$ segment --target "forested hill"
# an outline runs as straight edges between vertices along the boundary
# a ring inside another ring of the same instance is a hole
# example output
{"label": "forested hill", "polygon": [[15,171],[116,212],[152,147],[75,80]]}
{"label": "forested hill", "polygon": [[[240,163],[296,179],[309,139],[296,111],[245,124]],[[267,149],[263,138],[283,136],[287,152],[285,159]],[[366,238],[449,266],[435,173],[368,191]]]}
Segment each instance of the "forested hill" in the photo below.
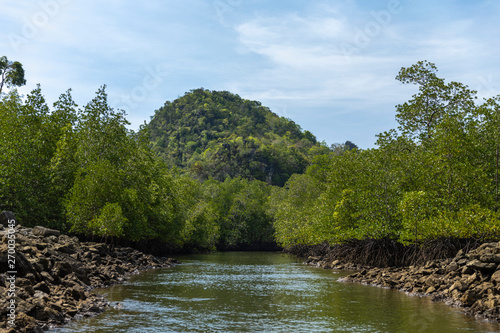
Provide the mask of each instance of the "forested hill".
{"label": "forested hill", "polygon": [[204,180],[211,177],[222,182],[227,176],[261,180],[273,185],[283,186],[292,174],[304,172],[312,157],[330,151],[326,145],[318,142],[315,136],[308,131],[304,131],[293,121],[277,115],[256,101],[246,100],[235,94],[225,91],[212,91],[201,88],[189,92],[172,102],[166,102],[155,114],[146,128],[149,132],[154,150],[171,166],[175,165],[188,171],[196,178]]}

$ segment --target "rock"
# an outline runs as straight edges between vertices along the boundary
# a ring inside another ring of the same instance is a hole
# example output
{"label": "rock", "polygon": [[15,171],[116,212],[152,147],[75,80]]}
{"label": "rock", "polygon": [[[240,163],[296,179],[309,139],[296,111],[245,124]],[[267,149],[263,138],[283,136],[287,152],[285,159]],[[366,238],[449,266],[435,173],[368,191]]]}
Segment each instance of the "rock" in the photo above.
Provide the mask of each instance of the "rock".
{"label": "rock", "polygon": [[484,306],[489,309],[492,309],[496,308],[499,304],[499,300],[496,298],[492,298],[494,299],[489,299],[483,302]]}
{"label": "rock", "polygon": [[31,313],[35,307],[34,305],[23,300],[19,300],[17,303],[17,309],[18,313]]}
{"label": "rock", "polygon": [[59,239],[57,236],[53,235],[46,237],[47,241],[51,243],[58,243]]}
{"label": "rock", "polygon": [[75,253],[75,249],[73,244],[59,244],[61,245],[54,246],[54,251],[62,252],[68,254],[73,254]]}
{"label": "rock", "polygon": [[458,270],[459,266],[457,262],[453,261],[448,265],[447,265],[445,269],[447,273]]}
{"label": "rock", "polygon": [[59,312],[52,308],[48,306],[40,307],[37,306],[34,311],[33,313],[33,317],[38,320],[42,321],[46,321],[63,322],[63,316]]}
{"label": "rock", "polygon": [[9,211],[2,211],[0,214],[0,224],[3,226],[7,226],[9,225],[9,221],[15,220],[15,216],[13,212]]}
{"label": "rock", "polygon": [[34,274],[33,273],[30,273],[26,274],[25,278],[29,280],[30,281],[32,285],[36,284],[36,278]]}
{"label": "rock", "polygon": [[42,299],[45,303],[48,303],[50,300],[47,293],[43,292],[44,291],[36,290],[33,296],[34,298],[38,298]]}
{"label": "rock", "polygon": [[435,277],[434,276],[430,276],[426,279],[425,284],[426,286],[435,288],[436,289],[439,285],[440,281]]}
{"label": "rock", "polygon": [[498,286],[500,286],[500,270],[498,270],[494,272],[491,276],[490,281],[494,283]]}
{"label": "rock", "polygon": [[483,316],[500,322],[500,242],[496,243],[487,243],[468,253],[460,250],[455,257],[444,260],[427,261],[424,265],[401,268],[376,268],[366,269],[343,279],[343,281],[361,282],[369,284],[394,288],[404,291],[415,293],[424,293],[432,295],[433,300],[445,301],[450,304],[464,307],[464,311],[470,314]]}
{"label": "rock", "polygon": [[41,257],[42,258],[38,258],[38,262],[41,266],[42,265],[44,271],[48,271],[52,269],[51,260],[50,262],[47,258]]}
{"label": "rock", "polygon": [[52,271],[52,275],[53,277],[56,276],[60,278],[62,278],[71,273],[72,271],[72,266],[67,262],[56,262]]}
{"label": "rock", "polygon": [[78,301],[80,300],[84,300],[87,298],[85,294],[85,290],[81,287],[80,286],[76,286],[66,290],[66,292],[69,296]]}
{"label": "rock", "polygon": [[[37,327],[36,320],[32,317],[26,314],[26,313],[21,312],[16,315],[16,327],[20,330],[20,328],[23,328],[28,332],[42,333],[44,331],[39,327]],[[18,331],[18,330],[13,331],[15,332]]]}
{"label": "rock", "polygon": [[43,251],[47,246],[47,244],[45,243],[37,243],[36,246],[38,251]]}
{"label": "rock", "polygon": [[8,268],[9,261],[8,260],[8,246],[4,244],[0,244],[0,273],[5,273],[5,272],[13,270],[17,271],[18,276],[24,276],[29,273],[35,273],[35,269],[22,252],[16,251],[14,255],[15,265],[12,269]]}
{"label": "rock", "polygon": [[478,247],[475,251],[476,252],[480,252],[486,249],[493,248],[494,248],[498,247],[498,243],[494,242],[496,243],[484,243]]}
{"label": "rock", "polygon": [[461,299],[460,299],[463,304],[467,306],[472,306],[475,302],[481,298],[481,297],[476,291],[472,290],[467,290],[464,294]]}
{"label": "rock", "polygon": [[457,290],[463,292],[467,290],[469,286],[466,279],[461,280],[457,281],[451,286],[450,291],[455,290]]}
{"label": "rock", "polygon": [[[40,332],[49,328],[49,324],[63,324],[65,319],[96,314],[103,311],[108,303],[90,292],[91,288],[106,285],[111,285],[124,281],[125,274],[139,271],[148,267],[168,267],[177,262],[173,259],[157,258],[129,248],[110,248],[107,244],[93,243],[80,243],[76,237],[60,235],[59,231],[38,226],[32,229],[16,226],[16,252],[15,256],[17,275],[16,281],[17,325],[12,332]],[[7,267],[8,241],[7,232],[0,230],[0,237],[4,243],[0,243],[0,295],[5,294],[10,284],[7,280],[7,275],[1,273]],[[7,302],[0,298],[0,317],[5,318]],[[0,332],[6,323],[0,321]],[[321,263],[329,266],[329,261],[325,260]]]}
{"label": "rock", "polygon": [[89,246],[89,251],[96,253],[97,253],[101,256],[105,256],[106,255],[109,253],[109,248],[106,244],[96,243],[98,244],[93,244]]}
{"label": "rock", "polygon": [[493,290],[494,286],[491,282],[486,282],[482,283],[473,289],[477,290],[475,291],[478,293],[483,296],[486,296]]}
{"label": "rock", "polygon": [[461,275],[469,275],[474,273],[474,269],[471,267],[466,265],[462,267],[459,271]]}
{"label": "rock", "polygon": [[500,262],[500,254],[488,254],[480,256],[479,260],[484,263],[494,263],[499,264]]}
{"label": "rock", "polygon": [[34,235],[38,235],[43,237],[56,236],[56,237],[60,236],[60,231],[47,228],[41,226],[38,226],[34,227],[32,232]]}
{"label": "rock", "polygon": [[431,293],[435,292],[437,290],[433,287],[429,287],[426,291],[426,293],[430,294]]}
{"label": "rock", "polygon": [[51,284],[53,284],[54,283],[54,279],[48,272],[44,271],[43,270],[40,274],[44,280],[45,281]]}
{"label": "rock", "polygon": [[32,289],[42,291],[48,294],[50,294],[50,289],[48,285],[44,282],[41,282],[37,284]]}
{"label": "rock", "polygon": [[479,260],[475,259],[470,262],[466,264],[466,267],[469,267],[475,270],[484,271],[494,271],[497,267],[498,266],[496,263],[482,262]]}
{"label": "rock", "polygon": [[455,261],[457,261],[463,258],[464,254],[464,252],[461,248],[461,250],[459,250],[454,258]]}

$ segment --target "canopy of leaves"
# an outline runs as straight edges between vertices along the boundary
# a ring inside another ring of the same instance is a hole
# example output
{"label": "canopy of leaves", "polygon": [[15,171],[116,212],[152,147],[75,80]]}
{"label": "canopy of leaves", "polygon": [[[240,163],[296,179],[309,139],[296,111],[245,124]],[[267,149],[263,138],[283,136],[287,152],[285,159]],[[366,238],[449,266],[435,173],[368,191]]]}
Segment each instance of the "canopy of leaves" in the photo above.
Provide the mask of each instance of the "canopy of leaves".
{"label": "canopy of leaves", "polygon": [[434,63],[421,62],[401,70],[397,78],[400,82],[415,84],[419,90],[409,101],[396,107],[396,117],[400,127],[378,135],[378,148],[363,150],[351,142],[329,148],[317,142],[314,136],[291,121],[274,114],[258,102],[245,100],[228,92],[215,92],[202,89],[195,90],[158,110],[152,120],[137,133],[128,130],[124,112],[110,108],[104,86],[98,90],[95,98],[81,109],[74,103],[69,90],[50,108],[46,103],[39,86],[22,100],[16,90],[9,91],[0,102],[0,209],[14,211],[22,223],[29,226],[42,225],[108,239],[119,238],[143,242],[161,240],[167,249],[205,250],[277,242],[285,247],[303,244],[342,243],[357,239],[392,239],[404,244],[424,242],[445,237],[490,240],[500,240],[499,187],[500,134],[500,95],[475,105],[475,92],[464,85],[439,78]]}
{"label": "canopy of leaves", "polygon": [[223,182],[227,176],[261,180],[270,184],[282,186],[293,173],[304,173],[313,156],[328,152],[328,148],[323,144],[318,143],[315,137],[308,131],[302,131],[300,127],[291,120],[278,116],[256,101],[246,100],[237,95],[224,91],[211,91],[204,89],[195,89],[172,102],[166,102],[164,106],[157,111],[147,127],[153,144],[153,148],[171,166],[177,166],[189,171],[195,178],[203,180],[212,178]]}
{"label": "canopy of leaves", "polygon": [[444,238],[490,240],[500,239],[499,188],[500,97],[489,98],[481,105],[475,105],[476,93],[457,81],[448,83],[437,75],[437,68],[433,63],[421,61],[416,64],[402,69],[396,79],[405,84],[415,84],[419,91],[407,102],[396,106],[396,118],[399,123],[399,128],[380,134],[377,142],[379,148],[367,150],[351,150],[337,147],[328,155],[317,157],[304,175],[296,175],[289,180],[283,189],[273,192],[271,200],[277,242],[285,246],[293,246],[298,244],[343,243],[355,239],[392,239],[404,244],[413,243],[420,244],[426,241]]}
{"label": "canopy of leaves", "polygon": [[10,61],[3,55],[0,59],[0,94],[4,86],[6,86],[9,88],[13,86],[21,86],[26,84],[25,75],[23,67],[21,63],[17,61]]}
{"label": "canopy of leaves", "polygon": [[213,180],[203,182],[171,169],[151,148],[146,128],[138,134],[128,130],[124,113],[109,106],[104,85],[98,90],[94,99],[81,109],[73,102],[69,89],[51,108],[47,105],[39,87],[29,94],[24,103],[15,90],[8,93],[0,102],[0,209],[14,211],[20,222],[28,226],[41,225],[113,241],[118,238],[139,242],[161,241],[166,251],[182,249],[192,251],[274,243],[272,218],[267,211],[267,202],[272,187],[261,181],[227,177],[224,182]]}

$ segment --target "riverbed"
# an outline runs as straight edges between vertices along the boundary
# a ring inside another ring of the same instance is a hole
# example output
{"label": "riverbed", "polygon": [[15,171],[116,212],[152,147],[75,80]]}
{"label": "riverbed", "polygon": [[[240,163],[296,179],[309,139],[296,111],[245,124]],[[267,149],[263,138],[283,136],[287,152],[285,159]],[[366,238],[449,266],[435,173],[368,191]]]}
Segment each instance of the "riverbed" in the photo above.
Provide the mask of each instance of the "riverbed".
{"label": "riverbed", "polygon": [[130,278],[127,283],[109,288],[96,290],[116,306],[96,317],[81,319],[55,331],[59,333],[90,332],[291,332],[500,332],[500,325],[483,321],[464,315],[461,310],[423,297],[409,296],[399,291],[337,281],[352,272],[321,269],[304,265],[296,258],[282,253],[264,252],[228,252],[180,257],[181,264],[174,268],[150,270]]}

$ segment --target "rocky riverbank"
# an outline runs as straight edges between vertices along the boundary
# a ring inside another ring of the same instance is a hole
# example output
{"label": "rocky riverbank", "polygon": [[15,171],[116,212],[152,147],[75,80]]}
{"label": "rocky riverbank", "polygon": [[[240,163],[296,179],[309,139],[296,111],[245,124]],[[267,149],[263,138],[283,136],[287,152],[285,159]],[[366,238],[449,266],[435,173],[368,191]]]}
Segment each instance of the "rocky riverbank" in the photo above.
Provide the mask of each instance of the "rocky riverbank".
{"label": "rocky riverbank", "polygon": [[[15,226],[15,237],[9,237],[9,232],[13,233],[11,228],[7,229],[0,224],[0,294],[3,295],[0,301],[0,332],[38,332],[65,324],[74,319],[98,314],[111,304],[104,299],[92,293],[92,288],[108,286],[123,282],[127,275],[137,273],[142,270],[153,268],[170,267],[177,263],[175,259],[159,258],[145,254],[131,248],[118,247],[114,248],[104,243],[81,242],[75,237],[64,235],[58,231],[42,227],[28,228]],[[13,258],[8,256],[10,246],[15,238],[15,253]],[[8,271],[17,271],[14,281]],[[15,327],[8,322],[14,318]]]}
{"label": "rocky riverbank", "polygon": [[477,248],[466,253],[461,250],[452,258],[429,261],[424,265],[399,268],[392,267],[384,268],[371,268],[342,263],[338,260],[332,261],[324,257],[310,257],[306,260],[307,264],[325,268],[344,269],[356,269],[361,271],[350,275],[342,280],[348,282],[357,282],[382,287],[397,289],[412,294],[429,296],[436,301],[443,301],[453,306],[462,307],[467,314],[500,322],[500,243],[484,243]]}

